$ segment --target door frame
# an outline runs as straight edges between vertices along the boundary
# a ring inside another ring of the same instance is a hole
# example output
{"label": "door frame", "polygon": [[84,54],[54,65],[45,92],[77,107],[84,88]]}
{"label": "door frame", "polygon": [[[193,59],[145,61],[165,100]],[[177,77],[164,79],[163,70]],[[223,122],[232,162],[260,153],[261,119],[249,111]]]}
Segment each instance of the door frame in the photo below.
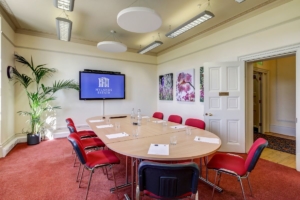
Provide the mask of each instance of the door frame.
{"label": "door frame", "polygon": [[[296,86],[300,84],[300,78],[297,79],[297,76],[300,77],[300,43],[291,45],[277,48],[261,52],[246,55],[237,57],[237,61],[244,61],[245,65],[245,71],[246,75],[245,84],[246,97],[245,104],[245,113],[246,117],[245,130],[246,130],[245,135],[245,142],[246,151],[248,151],[253,143],[253,101],[246,100],[249,98],[249,93],[253,96],[253,83],[251,87],[249,78],[253,78],[253,65],[251,62],[268,59],[288,55],[295,54],[296,58]],[[296,170],[300,172],[300,135],[298,135],[297,130],[300,131],[300,123],[296,123]],[[297,100],[300,99],[300,94],[296,91],[296,117],[300,115],[300,109],[298,109],[299,103],[297,106]]]}

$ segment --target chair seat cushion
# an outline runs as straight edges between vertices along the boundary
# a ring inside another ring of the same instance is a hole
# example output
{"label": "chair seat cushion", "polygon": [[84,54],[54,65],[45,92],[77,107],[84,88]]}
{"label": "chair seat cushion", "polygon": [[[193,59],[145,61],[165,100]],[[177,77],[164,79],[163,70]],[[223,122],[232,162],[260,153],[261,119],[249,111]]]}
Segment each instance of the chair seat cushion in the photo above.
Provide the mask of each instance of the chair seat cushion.
{"label": "chair seat cushion", "polygon": [[213,156],[208,163],[207,166],[208,169],[213,169],[218,170],[222,168],[228,170],[232,171],[236,173],[241,176],[245,175],[247,171],[247,170],[245,167],[245,161],[243,158],[229,154],[218,153]]}
{"label": "chair seat cushion", "polygon": [[86,139],[82,139],[81,142],[83,146],[85,149],[89,148],[100,147],[104,147],[105,145],[102,140],[101,140],[98,138],[88,138]]}
{"label": "chair seat cushion", "polygon": [[81,137],[97,137],[97,136],[93,131],[85,130],[81,130],[83,131],[78,131],[77,134]]}
{"label": "chair seat cushion", "polygon": [[86,166],[92,168],[103,165],[108,164],[119,164],[120,162],[119,158],[115,155],[113,151],[109,150],[103,150],[99,151],[95,151],[89,152],[85,155],[87,155],[87,159]]}

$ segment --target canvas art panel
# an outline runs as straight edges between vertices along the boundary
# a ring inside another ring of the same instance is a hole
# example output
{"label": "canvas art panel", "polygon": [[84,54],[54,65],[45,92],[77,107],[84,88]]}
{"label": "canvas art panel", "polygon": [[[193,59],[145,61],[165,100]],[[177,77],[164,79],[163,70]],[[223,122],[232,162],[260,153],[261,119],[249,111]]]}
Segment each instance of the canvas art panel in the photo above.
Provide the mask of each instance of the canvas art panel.
{"label": "canvas art panel", "polygon": [[173,100],[173,73],[168,73],[170,74],[160,75],[159,78],[159,100]]}
{"label": "canvas art panel", "polygon": [[200,102],[204,102],[204,67],[200,67]]}
{"label": "canvas art panel", "polygon": [[176,97],[177,101],[194,102],[195,100],[195,85],[194,81],[195,77],[194,73],[194,69],[190,69],[178,73],[177,77],[176,86]]}

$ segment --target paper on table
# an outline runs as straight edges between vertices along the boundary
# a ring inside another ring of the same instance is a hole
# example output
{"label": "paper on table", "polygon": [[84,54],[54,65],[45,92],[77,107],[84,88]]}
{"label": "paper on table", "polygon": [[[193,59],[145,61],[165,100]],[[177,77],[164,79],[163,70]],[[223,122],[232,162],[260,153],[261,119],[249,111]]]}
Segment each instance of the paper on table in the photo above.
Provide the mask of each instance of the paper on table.
{"label": "paper on table", "polygon": [[105,120],[90,120],[88,121],[92,123],[97,122],[103,122]]}
{"label": "paper on table", "polygon": [[103,125],[95,126],[98,128],[106,128],[113,127],[113,125],[111,124],[107,125]]}
{"label": "paper on table", "polygon": [[169,126],[172,128],[176,129],[185,128],[187,126],[182,125],[178,125],[176,126]]}
{"label": "paper on table", "polygon": [[129,136],[127,133],[123,132],[121,133],[119,133],[106,135],[106,137],[110,139],[124,137]]}
{"label": "paper on table", "polygon": [[142,118],[149,118],[149,116],[142,116]]}
{"label": "paper on table", "polygon": [[196,136],[194,140],[200,142],[212,143],[219,144],[219,139],[217,138],[210,138],[204,137]]}
{"label": "paper on table", "polygon": [[152,121],[155,123],[163,123],[165,121],[161,120],[157,120],[159,121]]}
{"label": "paper on table", "polygon": [[148,154],[159,155],[169,155],[169,144],[151,144],[148,151]]}

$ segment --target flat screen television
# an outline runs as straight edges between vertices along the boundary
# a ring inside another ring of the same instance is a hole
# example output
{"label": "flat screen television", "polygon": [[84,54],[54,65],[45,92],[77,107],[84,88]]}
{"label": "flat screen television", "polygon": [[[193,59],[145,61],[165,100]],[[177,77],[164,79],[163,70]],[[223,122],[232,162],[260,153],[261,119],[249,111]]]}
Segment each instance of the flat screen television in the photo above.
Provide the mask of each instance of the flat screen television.
{"label": "flat screen television", "polygon": [[116,99],[125,99],[125,74],[111,74],[92,71],[80,71],[79,74],[79,85],[80,89],[79,94],[79,99],[82,100],[93,100]]}

